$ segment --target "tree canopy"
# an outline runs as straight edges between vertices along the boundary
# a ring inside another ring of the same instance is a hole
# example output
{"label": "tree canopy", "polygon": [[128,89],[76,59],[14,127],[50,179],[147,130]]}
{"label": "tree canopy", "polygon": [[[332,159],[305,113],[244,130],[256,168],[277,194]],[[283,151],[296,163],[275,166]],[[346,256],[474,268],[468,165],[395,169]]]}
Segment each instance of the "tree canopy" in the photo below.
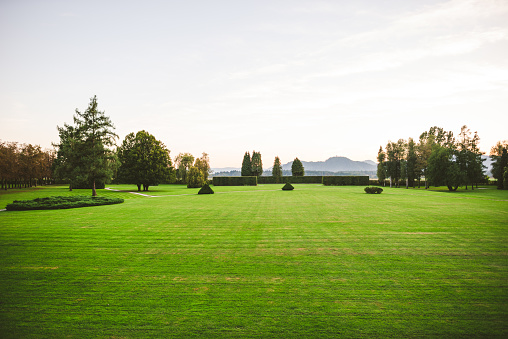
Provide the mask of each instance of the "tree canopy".
{"label": "tree canopy", "polygon": [[149,186],[153,186],[165,181],[168,182],[173,172],[170,156],[170,152],[162,142],[146,131],[142,130],[135,134],[131,133],[127,135],[118,150],[118,157],[120,164],[117,176],[117,180],[124,183],[135,184],[138,188],[139,192],[142,185],[144,192],[148,190]]}
{"label": "tree canopy", "polygon": [[426,189],[430,183],[435,186],[445,185],[451,190],[455,190],[460,186],[466,186],[476,184],[483,180],[483,175],[484,168],[478,144],[480,139],[477,133],[472,134],[467,126],[463,126],[456,140],[451,131],[445,131],[441,128],[435,126],[421,134],[417,144],[411,137],[408,141],[400,139],[396,142],[388,142],[385,153],[381,147],[378,153],[378,174],[385,175],[398,187],[400,179],[406,179],[406,187],[413,186],[415,180],[425,177]]}

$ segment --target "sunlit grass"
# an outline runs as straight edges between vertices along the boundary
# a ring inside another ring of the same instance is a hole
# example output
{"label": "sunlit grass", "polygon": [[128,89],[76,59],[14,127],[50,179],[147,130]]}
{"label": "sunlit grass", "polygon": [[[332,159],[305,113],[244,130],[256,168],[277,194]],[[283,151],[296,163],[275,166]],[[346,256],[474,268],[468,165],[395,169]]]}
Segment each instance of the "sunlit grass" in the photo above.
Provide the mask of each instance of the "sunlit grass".
{"label": "sunlit grass", "polygon": [[[124,204],[62,211],[0,212],[0,331],[3,337],[312,337],[502,337],[508,334],[505,321],[508,315],[508,192],[489,189],[449,193],[434,189],[385,189],[381,195],[366,195],[361,187],[327,187],[319,185],[295,185],[295,191],[281,191],[283,184],[252,187],[214,187],[215,195],[196,195],[198,189],[166,185],[151,188],[146,197],[124,191],[137,191],[135,186],[110,186],[119,191],[99,190],[100,195],[124,198]],[[63,186],[0,194],[0,208],[14,199],[67,194],[84,195],[82,190],[69,191]]]}

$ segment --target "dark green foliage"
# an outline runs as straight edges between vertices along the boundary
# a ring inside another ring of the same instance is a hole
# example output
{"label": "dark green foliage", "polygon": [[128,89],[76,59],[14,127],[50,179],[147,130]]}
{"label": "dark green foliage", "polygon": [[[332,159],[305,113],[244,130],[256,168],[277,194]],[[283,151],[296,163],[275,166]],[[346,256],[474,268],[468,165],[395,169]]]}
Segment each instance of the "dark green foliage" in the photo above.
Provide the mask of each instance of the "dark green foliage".
{"label": "dark green foliage", "polygon": [[142,130],[135,134],[131,133],[126,136],[121,146],[118,150],[118,157],[120,164],[117,175],[117,181],[121,183],[132,184],[137,185],[139,192],[142,185],[144,191],[148,191],[149,186],[155,186],[163,182],[168,182],[173,174],[173,170],[169,153],[164,144],[146,131]]}
{"label": "dark green foliage", "polygon": [[[75,179],[72,184],[72,188],[75,189],[92,189],[93,187],[93,182],[90,180],[86,181],[86,179],[81,177],[76,179]],[[95,181],[95,188],[98,189],[104,189],[106,184],[104,180],[99,179]]]}
{"label": "dark green foliage", "polygon": [[71,180],[71,189],[75,184],[91,182],[92,187],[92,195],[97,196],[96,187],[99,182],[105,182],[111,179],[116,162],[116,155],[111,149],[117,136],[113,131],[114,127],[109,117],[105,116],[104,112],[98,111],[97,107],[98,105],[96,95],[90,101],[89,106],[83,113],[76,109],[74,117],[74,127],[66,124],[62,128],[58,127],[60,139],[60,144],[54,145],[58,147],[57,159],[55,162],[55,171],[59,179]]}
{"label": "dark green foliage", "polygon": [[505,190],[508,190],[508,167],[506,167],[504,172],[503,177],[504,181],[503,182],[503,186]]}
{"label": "dark green foliage", "polygon": [[303,165],[301,161],[297,158],[295,158],[292,164],[291,169],[292,175],[296,177],[300,177],[305,175],[305,173]]}
{"label": "dark green foliage", "polygon": [[256,176],[261,176],[263,172],[261,155],[260,152],[253,151],[251,162],[252,167],[251,175]]}
{"label": "dark green foliage", "polygon": [[328,186],[333,186],[354,185],[369,185],[369,177],[367,176],[324,176],[323,179],[323,185]]}
{"label": "dark green foliage", "polygon": [[198,188],[203,186],[206,182],[203,172],[198,168],[194,166],[191,166],[187,174],[187,187],[190,188]]}
{"label": "dark green foliage", "polygon": [[504,176],[506,169],[508,169],[508,149],[505,144],[498,142],[498,145],[495,145],[499,148],[495,154],[491,150],[491,155],[494,160],[492,167],[492,174],[495,179],[497,179],[497,185],[498,189],[503,189],[505,185],[504,182],[505,181]]}
{"label": "dark green foliage", "polygon": [[249,152],[245,152],[244,157],[242,164],[241,171],[241,176],[252,176],[252,166],[251,157]]}
{"label": "dark green foliage", "polygon": [[254,176],[244,176],[240,177],[213,177],[213,185],[216,186],[257,186],[257,180],[258,178]]}
{"label": "dark green foliage", "polygon": [[[284,176],[279,179],[283,182],[289,182],[295,184],[321,184],[323,176],[305,176],[301,177],[289,176]],[[271,184],[280,183],[280,181],[277,181],[277,178],[273,176],[262,176],[257,179],[258,184]]]}
{"label": "dark green foliage", "polygon": [[282,188],[282,190],[294,190],[294,188],[289,182],[285,184]]}
{"label": "dark green foliage", "polygon": [[435,146],[434,150],[429,158],[427,172],[429,182],[435,186],[447,186],[450,191],[456,191],[458,187],[466,182],[466,177],[465,172],[461,170],[459,164],[453,160],[454,156],[454,151],[453,149],[441,146]]}
{"label": "dark green foliage", "polygon": [[272,171],[272,176],[275,179],[276,183],[280,183],[282,179],[282,167],[281,162],[279,156],[275,157],[274,163]]}
{"label": "dark green foliage", "polygon": [[198,194],[214,194],[214,192],[210,186],[208,185],[210,184],[205,184],[198,192]]}
{"label": "dark green foliage", "polygon": [[365,187],[364,191],[368,194],[381,194],[382,191],[383,193],[383,189],[379,187]]}
{"label": "dark green foliage", "polygon": [[6,208],[9,211],[39,210],[62,209],[66,209],[84,207],[117,204],[125,202],[120,198],[116,198],[85,196],[54,196],[56,197],[38,198],[31,200],[15,201],[12,203],[7,205]]}

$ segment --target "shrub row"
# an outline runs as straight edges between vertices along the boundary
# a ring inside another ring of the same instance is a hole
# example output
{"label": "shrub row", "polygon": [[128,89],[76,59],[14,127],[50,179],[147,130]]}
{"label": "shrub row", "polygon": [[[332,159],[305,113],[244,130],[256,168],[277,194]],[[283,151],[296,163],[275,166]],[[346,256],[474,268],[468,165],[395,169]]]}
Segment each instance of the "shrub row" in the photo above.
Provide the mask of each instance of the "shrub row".
{"label": "shrub row", "polygon": [[321,184],[323,176],[284,176],[280,178],[279,182],[276,181],[277,178],[272,176],[262,176],[258,178],[258,184],[271,184],[282,183],[303,184]]}
{"label": "shrub row", "polygon": [[369,176],[323,176],[323,185],[329,186],[331,185],[335,186],[350,185],[369,185]]}
{"label": "shrub row", "polygon": [[257,186],[257,177],[255,176],[244,176],[242,177],[213,177],[213,185],[216,186]]}
{"label": "shrub row", "polygon": [[63,209],[75,208],[92,206],[107,205],[122,203],[125,201],[120,198],[94,197],[88,196],[55,196],[57,197],[38,198],[33,200],[15,201],[12,203],[7,205],[6,208],[9,211],[38,210]]}

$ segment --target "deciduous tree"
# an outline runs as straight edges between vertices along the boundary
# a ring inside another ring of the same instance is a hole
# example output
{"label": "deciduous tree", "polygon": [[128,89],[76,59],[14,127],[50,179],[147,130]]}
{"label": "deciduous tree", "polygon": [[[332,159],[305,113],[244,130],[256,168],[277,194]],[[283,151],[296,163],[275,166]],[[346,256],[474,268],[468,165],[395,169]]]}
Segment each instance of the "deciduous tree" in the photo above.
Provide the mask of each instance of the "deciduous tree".
{"label": "deciduous tree", "polygon": [[188,172],[187,177],[187,187],[190,188],[198,188],[202,187],[205,183],[205,179],[203,173],[199,168],[195,166],[191,166]]}
{"label": "deciduous tree", "polygon": [[203,152],[201,158],[197,158],[195,161],[194,166],[198,168],[203,174],[204,180],[207,181],[210,173],[210,166],[209,161],[210,163],[209,157],[207,153]]}
{"label": "deciduous tree", "polygon": [[137,185],[139,192],[142,185],[144,191],[148,191],[149,186],[157,185],[162,182],[169,181],[173,171],[171,164],[170,153],[162,142],[146,131],[142,130],[135,134],[131,133],[127,135],[118,150],[118,157],[120,164],[118,171],[118,181]]}
{"label": "deciduous tree", "polygon": [[498,141],[495,146],[491,147],[490,155],[493,160],[492,167],[492,175],[497,181],[497,189],[503,189],[505,185],[504,184],[504,174],[508,166],[508,141],[504,141]]}
{"label": "deciduous tree", "polygon": [[385,163],[386,155],[381,145],[378,152],[377,161],[378,159],[377,171],[377,175],[379,182],[381,185],[385,186],[386,172],[386,161]]}
{"label": "deciduous tree", "polygon": [[178,180],[185,184],[187,183],[187,174],[189,170],[193,165],[195,159],[193,155],[189,153],[180,153],[175,159],[175,168],[177,168],[177,170],[176,175]]}

